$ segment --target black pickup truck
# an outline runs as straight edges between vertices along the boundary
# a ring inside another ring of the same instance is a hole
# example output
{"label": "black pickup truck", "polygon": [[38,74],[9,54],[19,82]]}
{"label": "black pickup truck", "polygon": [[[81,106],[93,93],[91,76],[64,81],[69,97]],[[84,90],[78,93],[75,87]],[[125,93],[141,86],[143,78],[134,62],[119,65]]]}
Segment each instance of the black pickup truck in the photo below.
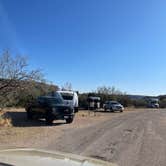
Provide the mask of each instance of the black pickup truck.
{"label": "black pickup truck", "polygon": [[53,122],[53,120],[66,120],[66,123],[72,123],[74,118],[74,108],[73,108],[69,106],[64,105],[63,101],[59,98],[48,96],[43,96],[39,97],[34,101],[27,104],[25,109],[26,109],[27,114],[27,118],[30,119],[37,119],[44,118],[46,119],[46,123],[47,125],[51,125]]}

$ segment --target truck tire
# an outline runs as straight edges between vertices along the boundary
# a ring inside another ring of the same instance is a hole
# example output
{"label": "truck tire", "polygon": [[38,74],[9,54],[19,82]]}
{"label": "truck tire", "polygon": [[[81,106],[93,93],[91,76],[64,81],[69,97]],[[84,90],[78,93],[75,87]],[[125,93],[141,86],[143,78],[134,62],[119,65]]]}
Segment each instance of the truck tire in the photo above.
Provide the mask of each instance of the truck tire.
{"label": "truck tire", "polygon": [[73,122],[73,117],[69,117],[71,118],[66,119],[66,123],[69,124]]}
{"label": "truck tire", "polygon": [[51,113],[49,113],[47,114],[45,120],[46,118],[46,125],[52,125],[53,124],[53,120],[54,120]]}
{"label": "truck tire", "polygon": [[75,106],[74,111],[76,113],[79,111],[77,106],[76,108]]}
{"label": "truck tire", "polygon": [[113,111],[112,106],[109,110],[111,111],[109,112],[114,112],[114,109]]}
{"label": "truck tire", "polygon": [[32,120],[33,119],[33,115],[32,110],[30,107],[27,111],[27,118],[28,120]]}

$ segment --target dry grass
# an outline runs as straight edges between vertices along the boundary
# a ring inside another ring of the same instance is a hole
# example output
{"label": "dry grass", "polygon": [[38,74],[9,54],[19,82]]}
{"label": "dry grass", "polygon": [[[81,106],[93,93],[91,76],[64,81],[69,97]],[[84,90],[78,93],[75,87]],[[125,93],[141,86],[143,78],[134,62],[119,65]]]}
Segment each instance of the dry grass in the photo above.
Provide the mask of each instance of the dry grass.
{"label": "dry grass", "polygon": [[103,115],[102,111],[100,112],[98,111],[94,112],[96,111],[83,110],[79,110],[79,111],[76,115],[79,117],[92,117],[99,116]]}
{"label": "dry grass", "polygon": [[11,127],[12,126],[12,122],[11,118],[8,114],[7,112],[3,111],[1,111],[0,114],[0,127]]}
{"label": "dry grass", "polygon": [[126,111],[135,111],[138,110],[134,107],[127,107],[123,110]]}

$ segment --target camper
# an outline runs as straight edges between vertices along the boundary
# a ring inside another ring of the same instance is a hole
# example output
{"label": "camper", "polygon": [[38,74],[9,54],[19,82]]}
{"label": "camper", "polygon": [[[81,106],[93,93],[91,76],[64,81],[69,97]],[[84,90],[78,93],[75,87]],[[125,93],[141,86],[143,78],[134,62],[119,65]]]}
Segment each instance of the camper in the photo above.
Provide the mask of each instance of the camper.
{"label": "camper", "polygon": [[62,100],[64,104],[64,105],[73,107],[75,112],[78,112],[78,97],[77,92],[71,91],[56,91],[54,94],[54,96],[59,98],[62,99]]}
{"label": "camper", "polygon": [[100,108],[100,97],[95,97],[92,96],[88,97],[88,100],[89,106],[88,106],[90,110],[95,110]]}
{"label": "camper", "polygon": [[148,107],[151,108],[159,108],[159,99],[155,98],[150,98],[148,102]]}

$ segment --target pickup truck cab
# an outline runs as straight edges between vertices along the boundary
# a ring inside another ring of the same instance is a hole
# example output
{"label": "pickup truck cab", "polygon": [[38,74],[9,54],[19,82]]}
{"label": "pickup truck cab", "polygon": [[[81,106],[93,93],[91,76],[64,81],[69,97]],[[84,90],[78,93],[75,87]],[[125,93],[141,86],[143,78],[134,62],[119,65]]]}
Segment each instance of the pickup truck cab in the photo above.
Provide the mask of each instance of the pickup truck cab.
{"label": "pickup truck cab", "polygon": [[53,120],[66,120],[66,123],[72,123],[72,122],[74,118],[74,108],[70,106],[66,106],[60,98],[53,97],[49,96],[42,96],[40,97],[39,97],[34,101],[30,103],[28,103],[25,109],[26,109],[27,114],[27,118],[30,119],[34,119],[45,118],[46,120],[46,124],[52,124]]}
{"label": "pickup truck cab", "polygon": [[123,105],[116,101],[107,101],[104,106],[104,110],[106,111],[109,110],[111,112],[118,111],[123,112],[124,108]]}

